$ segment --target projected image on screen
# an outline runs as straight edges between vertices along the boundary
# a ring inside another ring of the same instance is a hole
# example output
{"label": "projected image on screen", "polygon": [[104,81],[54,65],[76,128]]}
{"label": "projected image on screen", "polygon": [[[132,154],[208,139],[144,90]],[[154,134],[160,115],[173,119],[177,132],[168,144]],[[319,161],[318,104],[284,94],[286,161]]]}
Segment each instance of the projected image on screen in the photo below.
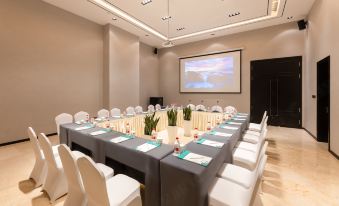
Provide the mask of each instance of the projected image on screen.
{"label": "projected image on screen", "polygon": [[186,58],[180,60],[181,71],[180,72],[180,88],[181,92],[208,92],[215,93],[240,92],[240,52],[229,52],[227,53],[217,54]]}
{"label": "projected image on screen", "polygon": [[185,88],[189,89],[190,88],[198,89],[201,88],[211,88],[220,89],[225,88],[229,83],[229,86],[233,84],[233,75],[234,71],[233,70],[234,66],[232,57],[225,57],[223,58],[219,58],[203,60],[191,61],[185,63]]}

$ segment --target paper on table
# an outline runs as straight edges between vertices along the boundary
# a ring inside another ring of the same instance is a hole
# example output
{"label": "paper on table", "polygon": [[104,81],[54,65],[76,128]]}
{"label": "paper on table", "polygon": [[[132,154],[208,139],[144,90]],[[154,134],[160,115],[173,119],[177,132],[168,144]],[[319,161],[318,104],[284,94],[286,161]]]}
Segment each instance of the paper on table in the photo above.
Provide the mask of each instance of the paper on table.
{"label": "paper on table", "polygon": [[244,121],[247,119],[241,118],[233,118],[233,120]]}
{"label": "paper on table", "polygon": [[104,134],[108,132],[109,131],[103,130],[98,130],[100,131],[96,131],[89,134],[92,135],[94,136]]}
{"label": "paper on table", "polygon": [[239,128],[230,126],[222,126],[224,125],[220,126],[220,128],[225,129],[236,130]]}
{"label": "paper on table", "polygon": [[89,129],[93,127],[90,125],[86,125],[88,126],[84,126],[76,128],[74,129],[77,131],[79,131]]}
{"label": "paper on table", "polygon": [[221,132],[213,131],[209,133],[212,135],[220,136],[227,137],[231,137],[232,135],[232,134]]}
{"label": "paper on table", "polygon": [[115,143],[120,143],[125,141],[128,140],[133,139],[133,137],[121,136],[114,138],[109,141]]}
{"label": "paper on table", "polygon": [[246,116],[248,116],[248,114],[246,113],[237,113],[237,116],[241,115]]}
{"label": "paper on table", "polygon": [[151,150],[160,146],[160,144],[153,142],[147,142],[143,144],[138,146],[136,149],[139,151],[143,152],[147,152]]}
{"label": "paper on table", "polygon": [[187,150],[183,150],[178,157],[180,159],[186,160],[203,166],[207,167],[210,162],[211,162],[212,158],[210,157],[205,156],[193,153]]}
{"label": "paper on table", "polygon": [[120,118],[122,116],[118,115],[116,115],[111,117],[115,118]]}
{"label": "paper on table", "polygon": [[227,124],[234,125],[241,125],[243,123],[233,122],[227,122]]}
{"label": "paper on table", "polygon": [[247,118],[247,116],[245,115],[236,115],[237,118]]}
{"label": "paper on table", "polygon": [[203,138],[200,139],[196,142],[199,144],[201,144],[214,147],[218,148],[222,148],[224,144],[224,143],[219,142],[205,139]]}

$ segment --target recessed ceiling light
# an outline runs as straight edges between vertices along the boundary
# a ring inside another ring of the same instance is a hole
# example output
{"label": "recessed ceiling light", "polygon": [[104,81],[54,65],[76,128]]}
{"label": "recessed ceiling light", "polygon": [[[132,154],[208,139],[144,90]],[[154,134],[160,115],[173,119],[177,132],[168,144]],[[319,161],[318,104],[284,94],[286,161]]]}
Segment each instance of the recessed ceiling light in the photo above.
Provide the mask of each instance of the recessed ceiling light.
{"label": "recessed ceiling light", "polygon": [[162,17],[162,20],[166,20],[171,19],[171,16],[166,16]]}
{"label": "recessed ceiling light", "polygon": [[144,35],[147,37],[150,35],[146,34]]}
{"label": "recessed ceiling light", "polygon": [[286,18],[289,20],[294,18],[292,17],[294,16],[290,16]]}
{"label": "recessed ceiling light", "polygon": [[144,6],[152,2],[152,0],[144,0],[140,3]]}
{"label": "recessed ceiling light", "polygon": [[168,40],[166,41],[161,45],[164,47],[173,47],[174,45],[175,44],[171,41]]}
{"label": "recessed ceiling light", "polygon": [[185,29],[185,27],[181,27],[176,29],[177,31],[181,31]]}
{"label": "recessed ceiling light", "polygon": [[118,19],[114,17],[113,16],[112,20],[115,21]]}
{"label": "recessed ceiling light", "polygon": [[240,12],[237,12],[235,13],[230,14],[227,16],[232,17],[240,15]]}
{"label": "recessed ceiling light", "polygon": [[216,34],[212,33],[209,35],[213,36]]}

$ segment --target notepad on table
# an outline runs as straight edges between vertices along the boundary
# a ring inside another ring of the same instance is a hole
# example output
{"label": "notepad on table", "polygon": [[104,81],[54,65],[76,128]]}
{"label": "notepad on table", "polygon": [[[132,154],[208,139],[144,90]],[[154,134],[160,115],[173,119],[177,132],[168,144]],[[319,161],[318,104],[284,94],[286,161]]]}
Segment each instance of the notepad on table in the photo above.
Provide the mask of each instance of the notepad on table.
{"label": "notepad on table", "polygon": [[205,139],[206,138],[202,138],[198,140],[197,143],[200,144],[214,147],[218,148],[222,148],[224,144],[224,143],[219,142]]}
{"label": "notepad on table", "polygon": [[233,118],[233,120],[242,121],[246,121],[246,119],[242,118]]}
{"label": "notepad on table", "polygon": [[239,128],[230,126],[222,125],[221,124],[220,128],[225,129],[233,130],[237,130]]}
{"label": "notepad on table", "polygon": [[248,116],[248,114],[246,113],[237,113],[237,116],[241,116],[240,115],[244,116]]}
{"label": "notepad on table", "polygon": [[206,167],[207,167],[210,162],[211,162],[212,158],[210,157],[205,156],[190,152],[189,150],[185,150],[181,152],[177,157],[180,159],[186,160],[203,166]]}
{"label": "notepad on table", "polygon": [[89,129],[93,127],[90,125],[85,125],[87,126],[84,126],[80,127],[74,129],[77,131],[79,131]]}
{"label": "notepad on table", "polygon": [[237,118],[247,118],[247,116],[245,115],[236,115]]}
{"label": "notepad on table", "polygon": [[222,132],[212,131],[208,134],[219,136],[228,137],[232,136],[232,134]]}
{"label": "notepad on table", "polygon": [[233,122],[228,122],[225,124],[236,125],[241,125],[243,123]]}
{"label": "notepad on table", "polygon": [[107,130],[100,130],[98,131],[92,132],[89,134],[94,136],[104,134],[110,132]]}
{"label": "notepad on table", "polygon": [[145,153],[151,150],[160,146],[160,144],[155,142],[149,141],[145,143],[141,145],[140,145],[135,149],[142,152],[146,152]]}
{"label": "notepad on table", "polygon": [[128,140],[135,138],[132,136],[123,135],[125,136],[121,136],[111,139],[110,142],[116,143],[120,143],[125,141]]}

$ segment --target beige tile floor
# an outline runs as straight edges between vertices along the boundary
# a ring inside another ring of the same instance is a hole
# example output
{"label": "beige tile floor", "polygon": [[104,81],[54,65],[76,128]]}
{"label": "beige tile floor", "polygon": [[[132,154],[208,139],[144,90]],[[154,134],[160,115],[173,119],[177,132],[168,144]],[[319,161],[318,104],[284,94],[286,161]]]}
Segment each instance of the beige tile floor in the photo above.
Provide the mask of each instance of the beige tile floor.
{"label": "beige tile floor", "polygon": [[[327,152],[327,144],[318,143],[303,130],[282,128],[274,127],[270,127],[268,135],[269,146],[267,152],[269,156],[264,175],[264,180],[262,186],[262,193],[258,194],[253,205],[276,206],[285,205],[300,206],[306,206],[339,205],[339,161]],[[27,178],[34,163],[34,157],[33,152],[30,147],[29,142],[18,143],[18,144],[0,147],[0,206],[41,206],[50,205],[46,195],[40,191],[40,188],[33,189],[33,183]],[[56,202],[55,205],[62,205],[65,196]],[[52,143],[57,143],[57,136],[51,137]]]}

